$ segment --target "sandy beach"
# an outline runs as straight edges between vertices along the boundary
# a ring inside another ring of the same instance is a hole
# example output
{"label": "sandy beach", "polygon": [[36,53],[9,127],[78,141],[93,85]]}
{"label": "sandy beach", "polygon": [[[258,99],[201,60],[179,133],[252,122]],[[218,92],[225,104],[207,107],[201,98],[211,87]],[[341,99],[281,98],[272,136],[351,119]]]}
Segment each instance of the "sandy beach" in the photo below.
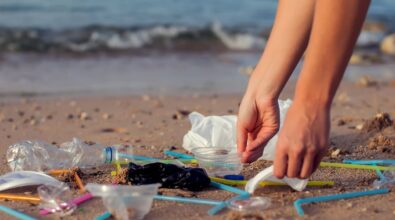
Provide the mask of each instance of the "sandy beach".
{"label": "sandy beach", "polygon": [[[185,152],[182,148],[182,137],[190,129],[190,124],[186,116],[187,112],[196,111],[208,115],[237,114],[239,102],[242,94],[195,95],[186,96],[116,96],[40,97],[2,99],[0,105],[1,153],[1,175],[9,172],[5,155],[8,146],[21,140],[41,140],[57,144],[67,141],[74,137],[107,145],[120,144],[133,146],[134,152],[139,155],[158,157],[164,157],[163,150],[170,149],[173,145],[175,150]],[[377,113],[388,113],[393,119],[395,115],[394,81],[377,81],[361,79],[357,83],[349,81],[343,82],[336,96],[332,109],[330,149],[323,161],[332,162],[340,162],[344,159],[390,159],[395,157],[395,125],[378,127],[370,120],[375,118]],[[257,190],[254,195],[270,197],[273,203],[268,210],[255,212],[256,219],[291,219],[299,218],[292,204],[297,198],[360,190],[371,188],[373,181],[377,179],[375,172],[371,171],[337,168],[321,168],[310,178],[314,180],[330,180],[335,181],[334,187],[309,187],[302,192],[297,192],[287,187],[267,187]],[[393,219],[395,215],[393,204],[395,200],[395,194],[391,192],[383,195],[308,205],[304,207],[308,219]],[[215,216],[207,216],[207,210],[211,207],[203,205],[194,205],[171,202],[155,201],[151,211],[145,219],[243,219],[235,213],[224,211]],[[78,207],[77,211],[65,219],[90,219],[105,211],[101,199],[93,199]],[[91,170],[82,170],[85,174],[81,177],[85,183],[111,183],[111,177],[109,173],[113,168],[104,166]],[[177,190],[166,190],[165,194],[179,195],[223,200],[232,197],[231,193],[214,189],[210,189],[195,193],[188,193]],[[14,208],[35,217],[39,217],[38,207],[24,202],[0,201],[2,205]],[[264,162],[257,162],[246,166],[242,173],[249,179],[270,163]],[[292,98],[293,84],[291,83],[282,94],[281,98]],[[10,217],[0,213],[0,219],[7,219]],[[44,219],[57,219],[53,214]],[[73,187],[76,196],[79,192]]]}

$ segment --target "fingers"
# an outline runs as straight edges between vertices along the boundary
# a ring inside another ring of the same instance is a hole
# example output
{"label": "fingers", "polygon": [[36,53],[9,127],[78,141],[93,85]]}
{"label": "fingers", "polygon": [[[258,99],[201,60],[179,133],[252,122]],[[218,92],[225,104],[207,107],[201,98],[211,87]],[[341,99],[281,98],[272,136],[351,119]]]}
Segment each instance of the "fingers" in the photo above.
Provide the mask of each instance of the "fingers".
{"label": "fingers", "polygon": [[262,156],[264,148],[267,143],[272,137],[274,135],[270,134],[269,134],[265,136],[261,136],[255,137],[255,135],[250,133],[249,132],[250,140],[253,140],[249,142],[248,143],[242,157],[242,162],[247,163],[254,162]]}
{"label": "fingers", "polygon": [[305,179],[309,177],[313,172],[315,162],[316,154],[315,150],[308,150],[304,158],[303,163],[299,177],[302,179]]}
{"label": "fingers", "polygon": [[256,148],[253,150],[248,150],[243,153],[241,161],[244,163],[250,163],[255,161],[261,157],[264,149],[263,147],[261,148]]}
{"label": "fingers", "polygon": [[287,177],[294,178],[299,176],[302,164],[302,159],[304,154],[303,149],[304,148],[294,148],[289,154],[288,164],[287,171]]}
{"label": "fingers", "polygon": [[315,172],[318,168],[322,159],[325,155],[326,152],[322,152],[322,153],[316,155],[316,157],[314,159],[313,165],[312,172]]}
{"label": "fingers", "polygon": [[288,164],[288,157],[285,150],[284,149],[277,146],[275,159],[274,162],[274,174],[277,178],[281,179],[286,175]]}
{"label": "fingers", "polygon": [[238,126],[237,135],[237,149],[240,154],[246,150],[247,141],[248,131],[244,128],[240,126]]}

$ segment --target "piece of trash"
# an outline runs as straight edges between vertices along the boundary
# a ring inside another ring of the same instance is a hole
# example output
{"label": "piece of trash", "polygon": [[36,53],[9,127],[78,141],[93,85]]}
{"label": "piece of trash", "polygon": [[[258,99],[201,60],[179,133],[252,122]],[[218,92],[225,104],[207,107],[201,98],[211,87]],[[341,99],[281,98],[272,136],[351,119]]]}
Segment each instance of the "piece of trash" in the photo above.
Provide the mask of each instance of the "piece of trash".
{"label": "piece of trash", "polygon": [[215,147],[211,148],[203,147],[198,147],[191,150],[197,160],[199,167],[203,168],[210,176],[217,176],[222,177],[226,175],[238,175],[241,171],[243,167],[241,160],[241,155],[234,151],[232,151],[227,148],[223,148]]}
{"label": "piece of trash", "polygon": [[180,167],[176,165],[172,164],[167,164],[156,162],[158,163],[152,163],[141,166],[133,163],[129,163],[127,175],[127,181],[134,185],[142,185],[156,183],[160,183],[163,188],[173,188],[186,189],[192,191],[199,191],[209,186],[211,181],[204,170],[200,168],[190,168]]}
{"label": "piece of trash", "polygon": [[395,160],[386,160],[388,159],[380,160],[356,160],[346,159],[342,161],[344,162],[343,163],[357,164],[364,165],[374,165],[378,164],[385,165],[394,165],[395,167]]}
{"label": "piece of trash", "polygon": [[320,165],[320,167],[328,167],[345,168],[356,169],[375,170],[385,171],[390,170],[395,170],[395,167],[380,166],[370,165],[353,164],[345,163],[337,163],[325,162],[321,162]]}
{"label": "piece of trash", "polygon": [[305,188],[308,182],[308,180],[300,180],[300,179],[284,177],[283,179],[279,179],[277,178],[273,175],[274,169],[273,165],[258,173],[254,178],[253,178],[248,181],[245,187],[245,190],[250,193],[253,193],[258,186],[261,181],[283,182],[291,186],[294,190],[301,191]]}
{"label": "piece of trash", "polygon": [[[88,167],[93,167],[101,165],[105,163],[110,163],[114,161],[121,160],[118,150],[114,147],[108,147],[97,144],[87,144],[75,138],[70,142],[62,143],[58,149],[58,147],[44,142],[36,141],[23,141],[9,146],[7,153],[7,162],[12,171],[17,171],[24,170],[43,171],[55,169],[74,167],[79,167],[83,168]],[[125,160],[130,161],[130,158]]]}
{"label": "piece of trash", "polygon": [[391,170],[393,171],[386,171],[381,173],[379,170],[380,173],[378,173],[380,177],[380,179],[373,182],[373,185],[374,187],[379,189],[394,186],[395,184],[395,170]]}
{"label": "piece of trash", "polygon": [[356,192],[352,192],[340,194],[335,194],[322,196],[312,197],[305,198],[299,199],[294,202],[294,206],[299,216],[304,216],[304,212],[302,206],[304,204],[322,202],[336,200],[346,199],[372,195],[383,194],[387,193],[390,191],[387,189],[377,189],[373,190],[361,191]]}
{"label": "piece of trash", "polygon": [[[210,177],[211,180],[216,182],[228,185],[235,186],[242,185],[246,185],[248,181],[246,180],[234,180],[224,179],[216,177]],[[334,181],[308,181],[307,186],[320,187],[325,187],[332,186],[334,185]],[[270,186],[288,186],[288,184],[284,183],[269,181],[262,181],[258,183],[261,187]]]}
{"label": "piece of trash", "polygon": [[109,212],[117,219],[127,220],[130,219],[143,219],[146,214],[150,211],[154,197],[157,193],[160,184],[153,184],[137,186],[123,185],[109,185],[91,184],[87,184],[86,189],[91,192],[93,196],[102,197],[104,205]]}
{"label": "piece of trash", "polygon": [[57,185],[52,185],[48,184],[38,187],[38,193],[41,201],[40,204],[40,208],[48,210],[52,213],[60,214],[58,215],[62,216],[66,216],[72,214],[76,208],[76,204],[69,202],[72,198],[72,193],[69,188],[67,184],[62,183]]}
{"label": "piece of trash", "polygon": [[239,195],[236,196],[231,198],[231,199],[224,201],[220,204],[215,206],[208,211],[209,216],[210,215],[214,215],[216,214],[225,208],[226,208],[228,203],[234,200],[241,200],[248,199],[250,196],[251,195],[247,192],[238,188],[226,185],[221,183],[215,182],[211,182],[211,186],[212,186],[216,188],[228,191]]}
{"label": "piece of trash", "polygon": [[56,179],[50,176],[40,172],[28,171],[17,171],[15,172],[11,172],[4,175],[0,176],[0,191],[2,191],[16,188],[21,187],[29,186],[33,186],[45,184],[51,184],[58,185],[62,183]]}
{"label": "piece of trash", "polygon": [[271,202],[270,198],[264,197],[250,197],[250,198],[242,200],[234,200],[229,202],[227,207],[235,211],[242,212],[248,212],[255,211],[257,210],[262,211],[270,207],[271,203]]}
{"label": "piece of trash", "polygon": [[16,218],[16,219],[27,220],[36,220],[36,218],[34,218],[25,214],[8,207],[1,205],[0,206],[0,211],[1,211],[7,214]]}
{"label": "piece of trash", "polygon": [[226,175],[225,174],[224,179],[231,180],[244,180],[244,176],[242,175]]}
{"label": "piece of trash", "polygon": [[101,132],[106,133],[126,133],[127,131],[127,129],[121,127],[117,127],[115,128],[104,128],[100,130]]}
{"label": "piece of trash", "polygon": [[[75,204],[77,206],[93,198],[92,194],[90,193],[85,193],[85,194],[79,197],[75,198],[68,202],[68,203]],[[40,215],[46,215],[50,214],[52,210],[48,209],[41,209],[40,211]]]}
{"label": "piece of trash", "polygon": [[40,198],[36,196],[22,195],[16,194],[0,193],[0,199],[8,200],[13,201],[24,201],[29,202],[35,204],[39,203],[40,202]]}

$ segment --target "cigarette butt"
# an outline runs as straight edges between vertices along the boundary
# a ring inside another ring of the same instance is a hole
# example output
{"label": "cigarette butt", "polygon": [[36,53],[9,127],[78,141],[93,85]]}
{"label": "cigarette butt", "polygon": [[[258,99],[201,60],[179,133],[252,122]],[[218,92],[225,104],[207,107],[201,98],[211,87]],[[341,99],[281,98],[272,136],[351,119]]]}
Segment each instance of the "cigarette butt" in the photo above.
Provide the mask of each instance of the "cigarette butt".
{"label": "cigarette butt", "polygon": [[0,199],[3,199],[17,201],[25,201],[33,203],[38,203],[40,202],[40,198],[36,196],[30,196],[14,194],[7,194],[4,193],[0,194]]}
{"label": "cigarette butt", "polygon": [[86,191],[84,186],[83,182],[77,173],[78,172],[74,172],[74,178],[76,183],[79,188],[81,193],[84,193]]}

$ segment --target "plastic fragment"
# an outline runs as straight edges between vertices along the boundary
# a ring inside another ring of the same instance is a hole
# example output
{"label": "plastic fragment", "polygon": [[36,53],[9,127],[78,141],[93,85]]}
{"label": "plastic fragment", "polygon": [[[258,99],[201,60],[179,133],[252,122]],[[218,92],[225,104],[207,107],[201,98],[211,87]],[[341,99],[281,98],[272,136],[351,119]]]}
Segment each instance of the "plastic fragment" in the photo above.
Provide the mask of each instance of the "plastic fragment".
{"label": "plastic fragment", "polygon": [[242,175],[226,175],[225,174],[224,179],[233,180],[244,180],[244,176]]}
{"label": "plastic fragment", "polygon": [[63,183],[58,185],[43,185],[38,188],[38,194],[40,198],[40,208],[48,210],[52,213],[60,214],[58,215],[62,216],[66,216],[72,214],[76,208],[76,204],[69,202],[72,198],[72,194],[67,184]]}
{"label": "plastic fragment", "polygon": [[264,197],[250,197],[250,198],[242,200],[234,200],[229,202],[228,204],[228,208],[232,209],[232,210],[241,212],[258,211],[256,210],[262,211],[270,207],[271,203],[271,202],[270,198]]}
{"label": "plastic fragment", "polygon": [[2,176],[0,176],[0,191],[2,191],[20,187],[28,186],[32,186],[46,184],[50,184],[57,185],[63,183],[50,176],[40,172],[28,171],[18,171],[16,172],[11,172],[6,174]]}

